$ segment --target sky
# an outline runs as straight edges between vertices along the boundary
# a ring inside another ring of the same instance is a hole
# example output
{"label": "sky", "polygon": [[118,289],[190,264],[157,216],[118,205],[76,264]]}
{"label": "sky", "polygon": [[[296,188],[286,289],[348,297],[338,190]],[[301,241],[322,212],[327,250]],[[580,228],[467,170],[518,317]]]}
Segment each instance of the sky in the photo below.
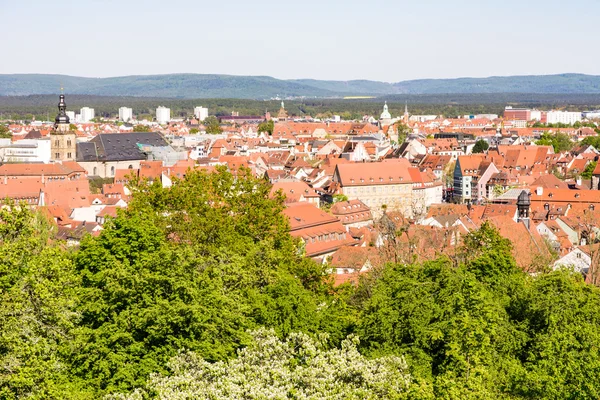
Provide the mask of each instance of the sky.
{"label": "sky", "polygon": [[508,0],[491,2],[482,0],[368,0],[306,0],[302,1],[248,0],[0,0],[0,18],[2,29],[0,73],[45,73],[92,77],[180,73],[201,73],[243,75],[265,75],[283,79],[314,79],[341,80],[364,79],[391,82],[415,79],[498,76],[565,73],[570,72],[600,75],[600,52],[597,48],[600,26],[597,19],[600,14],[600,0]]}

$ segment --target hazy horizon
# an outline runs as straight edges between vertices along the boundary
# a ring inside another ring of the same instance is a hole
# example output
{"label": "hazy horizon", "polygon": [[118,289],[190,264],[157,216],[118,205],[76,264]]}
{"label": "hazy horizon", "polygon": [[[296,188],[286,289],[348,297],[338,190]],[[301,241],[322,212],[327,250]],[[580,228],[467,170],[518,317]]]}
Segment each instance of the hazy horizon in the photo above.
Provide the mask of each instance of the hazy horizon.
{"label": "hazy horizon", "polygon": [[18,40],[5,40],[1,49],[7,57],[0,67],[1,74],[55,74],[99,78],[122,76],[188,73],[275,77],[279,79],[364,80],[395,82],[418,79],[452,79],[456,78],[577,73],[600,76],[600,53],[587,50],[586,37],[591,42],[597,33],[595,16],[600,15],[600,2],[592,0],[576,0],[568,4],[557,0],[506,1],[501,4],[486,4],[473,0],[460,0],[450,3],[437,0],[426,0],[409,4],[377,0],[367,3],[350,0],[344,3],[307,0],[299,6],[272,0],[262,0],[250,3],[237,0],[219,3],[209,3],[186,0],[173,0],[167,3],[157,0],[140,1],[90,0],[77,2],[32,0],[25,2],[0,0],[4,31]]}

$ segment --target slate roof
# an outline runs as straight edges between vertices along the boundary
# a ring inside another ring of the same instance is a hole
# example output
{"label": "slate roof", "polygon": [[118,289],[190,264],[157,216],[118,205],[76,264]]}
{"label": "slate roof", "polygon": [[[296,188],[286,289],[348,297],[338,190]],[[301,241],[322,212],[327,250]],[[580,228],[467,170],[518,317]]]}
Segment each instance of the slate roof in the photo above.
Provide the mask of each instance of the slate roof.
{"label": "slate roof", "polygon": [[82,162],[105,161],[117,161],[144,160],[147,158],[138,145],[147,145],[159,147],[170,146],[161,134],[154,132],[133,132],[135,133],[115,134],[99,134],[87,143],[77,143],[77,161]]}

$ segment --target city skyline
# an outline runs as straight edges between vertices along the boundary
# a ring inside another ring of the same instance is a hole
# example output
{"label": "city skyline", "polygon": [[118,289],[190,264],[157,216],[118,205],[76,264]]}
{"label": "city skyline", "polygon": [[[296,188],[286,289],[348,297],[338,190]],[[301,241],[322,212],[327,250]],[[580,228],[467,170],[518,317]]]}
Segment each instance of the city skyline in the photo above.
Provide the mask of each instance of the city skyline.
{"label": "city skyline", "polygon": [[[225,3],[207,5],[187,0],[175,0],[167,4],[155,0],[146,2],[80,1],[75,9],[63,0],[50,3],[33,0],[25,4],[0,0],[0,9],[5,17],[5,30],[19,33],[19,41],[6,41],[3,46],[11,61],[0,66],[0,73],[41,73],[96,77],[183,73],[271,76],[279,79],[372,80],[386,82],[396,82],[415,79],[559,74],[568,73],[600,74],[600,55],[587,51],[583,61],[574,63],[574,53],[586,50],[585,38],[594,36],[595,24],[593,18],[600,10],[600,4],[591,0],[578,0],[566,7],[563,2],[535,0],[522,4],[512,0],[493,6],[469,0],[447,3],[434,0],[417,4],[391,4],[385,1],[370,2],[368,7],[354,0],[342,5],[310,0],[296,8],[270,0],[256,2],[249,4],[235,0]],[[57,49],[66,57],[52,62],[44,61]]]}

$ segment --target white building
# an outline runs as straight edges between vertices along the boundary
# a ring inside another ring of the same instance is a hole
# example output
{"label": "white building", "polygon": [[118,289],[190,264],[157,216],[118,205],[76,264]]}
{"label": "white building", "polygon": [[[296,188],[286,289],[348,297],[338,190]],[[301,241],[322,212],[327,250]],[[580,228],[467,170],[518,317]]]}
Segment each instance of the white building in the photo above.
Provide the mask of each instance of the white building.
{"label": "white building", "polygon": [[595,110],[597,111],[587,111],[583,113],[584,117],[587,119],[600,119],[600,110]]}
{"label": "white building", "polygon": [[76,116],[74,111],[65,111],[66,115],[68,116],[71,123],[75,122],[76,120]]}
{"label": "white building", "polygon": [[86,123],[92,120],[95,116],[95,112],[93,108],[86,107],[82,107],[80,111],[80,122],[85,123]]}
{"label": "white building", "polygon": [[162,106],[159,106],[156,110],[156,121],[160,124],[164,124],[168,123],[171,119],[171,113],[170,109]]}
{"label": "white building", "polygon": [[542,115],[541,111],[537,110],[531,110],[530,113],[530,120],[535,121],[541,121],[542,117]]}
{"label": "white building", "polygon": [[546,122],[554,124],[555,123],[561,123],[570,125],[582,120],[582,116],[580,112],[553,111],[547,112],[547,117]]}
{"label": "white building", "polygon": [[51,144],[49,139],[24,139],[13,142],[9,139],[0,139],[0,161],[8,163],[49,163],[51,158]]}
{"label": "white building", "polygon": [[119,107],[119,119],[122,121],[126,122],[133,119],[133,117],[132,108],[125,107],[121,107],[120,109]]}
{"label": "white building", "polygon": [[196,118],[200,121],[204,121],[208,116],[208,108],[203,107],[199,106],[201,107],[195,107],[194,110],[194,114]]}

